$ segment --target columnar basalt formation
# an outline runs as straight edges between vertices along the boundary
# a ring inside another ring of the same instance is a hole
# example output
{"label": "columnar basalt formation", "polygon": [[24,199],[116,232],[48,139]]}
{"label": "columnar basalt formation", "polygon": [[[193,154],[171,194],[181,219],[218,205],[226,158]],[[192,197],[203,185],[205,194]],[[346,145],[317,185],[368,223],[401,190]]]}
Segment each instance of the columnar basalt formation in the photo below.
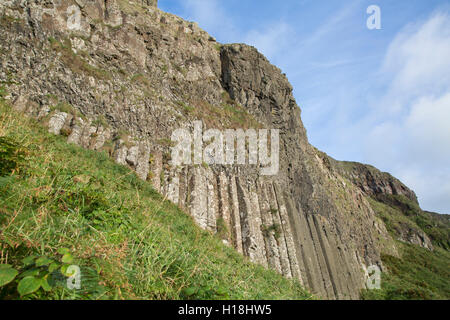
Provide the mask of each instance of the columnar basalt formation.
{"label": "columnar basalt formation", "polygon": [[[67,136],[68,142],[108,153],[119,163],[134,169],[139,177],[152,183],[157,190],[191,214],[199,226],[219,235],[225,244],[233,247],[253,261],[300,281],[318,295],[334,299],[357,298],[365,282],[364,270],[371,265],[381,265],[380,251],[391,240],[384,226],[376,217],[359,185],[355,185],[327,163],[322,154],[309,144],[289,82],[279,69],[272,65],[254,48],[243,44],[221,45],[195,24],[158,10],[155,1],[95,0],[24,0],[9,0],[0,2],[1,25],[0,44],[1,63],[0,80],[8,85],[9,98],[15,107],[47,124],[50,132]],[[203,120],[205,126],[222,129],[255,126],[280,129],[280,172],[273,176],[260,176],[257,166],[244,165],[234,166],[210,165],[173,166],[170,159],[171,133],[177,128],[192,128],[194,120]],[[74,27],[67,23],[73,10],[81,12],[80,24]]]}

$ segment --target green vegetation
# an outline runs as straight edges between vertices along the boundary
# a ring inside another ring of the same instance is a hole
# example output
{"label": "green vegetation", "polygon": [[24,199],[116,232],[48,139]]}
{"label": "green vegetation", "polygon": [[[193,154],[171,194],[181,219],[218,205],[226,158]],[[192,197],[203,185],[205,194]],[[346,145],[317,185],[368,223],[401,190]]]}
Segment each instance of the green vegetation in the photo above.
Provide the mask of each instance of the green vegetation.
{"label": "green vegetation", "polygon": [[[7,157],[1,156],[2,171],[0,181],[0,263],[2,270],[0,274],[0,299],[195,299],[305,299],[311,297],[298,282],[286,279],[274,272],[253,264],[230,248],[223,245],[218,237],[197,227],[191,217],[156,193],[149,183],[142,181],[130,170],[113,162],[106,154],[87,150],[66,143],[62,137],[48,134],[44,127],[12,110],[0,101],[0,136],[5,143]],[[60,282],[42,281],[53,275],[67,276],[64,264],[78,265],[81,270],[81,289],[70,290]],[[24,266],[24,258],[29,264]],[[70,259],[65,255],[70,252]]]}
{"label": "green vegetation", "polygon": [[141,14],[147,14],[147,7],[142,5],[138,3],[134,3],[127,0],[119,0],[118,2],[120,10],[126,13],[127,14],[134,15]]}
{"label": "green vegetation", "polygon": [[226,104],[224,105],[223,106],[223,112],[226,117],[234,124],[237,124],[236,128],[237,127],[241,126],[247,128],[253,127],[254,128],[259,128],[260,124],[243,108],[235,104],[231,105],[230,104]]}
{"label": "green vegetation", "polygon": [[175,144],[171,139],[167,138],[161,138],[163,139],[158,139],[157,142],[159,145],[166,147],[174,147],[175,145]]}
{"label": "green vegetation", "polygon": [[95,119],[92,123],[93,126],[101,127],[100,126],[104,128],[108,128],[109,126],[108,122],[104,116],[102,115],[98,115],[96,121]]}
{"label": "green vegetation", "polygon": [[395,233],[395,229],[398,228],[401,223],[407,223],[413,227],[422,229],[430,238],[434,244],[445,249],[450,250],[450,221],[447,219],[440,218],[440,215],[435,214],[421,210],[418,204],[401,195],[379,195],[378,200],[384,203],[377,202],[377,205],[371,200],[371,204],[377,207],[376,211],[386,224],[388,230]]}
{"label": "green vegetation", "polygon": [[383,221],[389,233],[396,239],[401,232],[402,234],[402,230],[407,229],[420,230],[416,223],[415,223],[402,213],[398,208],[392,207],[386,204],[371,198],[367,198],[367,199],[379,218]]}
{"label": "green vegetation", "polygon": [[146,78],[145,74],[140,73],[138,74],[133,75],[130,79],[131,82],[136,82],[141,84],[145,87],[151,87],[151,84],[147,77]]}
{"label": "green vegetation", "polygon": [[363,290],[362,299],[450,299],[450,254],[448,245],[449,233],[448,220],[441,221],[430,213],[422,211],[417,204],[403,196],[395,195],[384,195],[379,197],[379,201],[368,199],[377,216],[382,219],[391,234],[395,240],[403,229],[423,230],[430,238],[434,246],[433,252],[417,245],[408,244],[397,241],[396,245],[399,250],[399,257],[383,254],[381,258],[387,270],[382,273],[381,290]]}
{"label": "green vegetation", "polygon": [[217,230],[216,235],[221,239],[227,240],[229,236],[230,233],[226,223],[225,224],[225,220],[221,217],[220,216],[217,220]]}
{"label": "green vegetation", "polygon": [[9,27],[15,24],[22,25],[26,22],[25,21],[21,19],[16,18],[11,16],[6,15],[2,15],[1,17],[0,15],[0,26],[5,27]]}
{"label": "green vegetation", "polygon": [[64,112],[70,114],[75,117],[79,117],[85,119],[84,115],[78,110],[70,104],[64,101],[61,101],[57,100],[59,101],[55,104],[50,106],[50,110],[51,112],[54,111]]}
{"label": "green vegetation", "polygon": [[202,160],[202,164],[201,164],[203,168],[207,169],[208,167],[209,169],[209,164],[207,162],[203,161]]}
{"label": "green vegetation", "polygon": [[0,87],[0,99],[4,99],[2,98],[6,97],[7,93],[6,89],[3,85],[1,86]]}
{"label": "green vegetation", "polygon": [[179,101],[175,104],[180,108],[184,115],[196,119],[201,119],[207,128],[232,129],[239,129],[237,128],[247,129],[251,128],[256,129],[261,128],[261,125],[248,111],[231,99],[228,93],[224,92],[222,95],[223,104],[220,106],[213,105],[204,100],[199,99],[195,99],[188,104],[184,101]]}
{"label": "green vegetation", "polygon": [[425,299],[450,299],[450,271],[449,267],[450,253],[446,250],[437,247],[433,252],[415,245],[398,243],[398,247],[401,248],[401,258],[388,255],[382,255],[383,264],[387,267],[388,272],[382,272],[381,285],[381,290],[364,290],[362,293],[362,299],[384,299],[388,300]]}
{"label": "green vegetation", "polygon": [[185,115],[195,119],[201,119],[207,128],[230,129],[239,129],[237,128],[247,129],[251,128],[256,129],[261,128],[261,124],[241,106],[231,100],[233,104],[225,103],[221,106],[216,106],[211,104],[204,100],[197,99],[187,104],[181,100],[177,104],[182,110]]}
{"label": "green vegetation", "polygon": [[185,78],[186,77],[188,70],[183,66],[176,64],[173,65],[173,66],[175,70],[182,74]]}
{"label": "green vegetation", "polygon": [[8,137],[4,137],[0,136],[0,177],[8,175],[14,172],[19,170],[19,163],[24,159],[24,155],[22,151],[16,147],[16,142]]}
{"label": "green vegetation", "polygon": [[269,237],[272,232],[274,236],[277,240],[280,237],[281,233],[281,227],[280,225],[275,223],[269,226],[265,226],[263,225],[262,224],[261,229],[265,237]]}
{"label": "green vegetation", "polygon": [[70,39],[64,39],[62,42],[52,37],[48,39],[52,50],[61,53],[61,59],[65,64],[68,67],[76,74],[80,73],[84,73],[92,76],[97,79],[111,79],[111,75],[109,71],[104,70],[91,65],[83,59],[80,55],[75,53],[72,49]]}
{"label": "green vegetation", "polygon": [[[53,287],[64,285],[64,281],[70,280],[73,285],[72,276],[74,281],[78,271],[75,267],[70,265],[73,261],[73,257],[68,248],[59,248],[58,252],[61,261],[56,260],[43,256],[31,255],[21,260],[22,264],[19,268],[20,272],[14,268],[9,264],[0,264],[0,287],[6,286],[12,282],[17,283],[17,292],[22,297],[28,296],[37,292],[41,289],[47,292],[51,292]],[[11,285],[9,294],[15,294],[14,285]]]}
{"label": "green vegetation", "polygon": [[188,105],[182,101],[178,101],[177,104],[179,106],[182,108],[183,112],[185,115],[189,115],[194,113],[195,109],[194,107]]}

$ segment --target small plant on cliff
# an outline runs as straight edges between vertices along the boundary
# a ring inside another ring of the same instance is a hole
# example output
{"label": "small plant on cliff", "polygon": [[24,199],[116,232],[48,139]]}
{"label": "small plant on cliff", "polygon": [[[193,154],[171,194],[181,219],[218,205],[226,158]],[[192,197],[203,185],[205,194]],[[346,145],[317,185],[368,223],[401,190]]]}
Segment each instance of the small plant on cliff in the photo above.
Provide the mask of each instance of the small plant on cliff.
{"label": "small plant on cliff", "polygon": [[269,226],[263,225],[262,224],[261,229],[265,237],[269,237],[272,233],[277,240],[280,237],[281,233],[281,228],[279,224],[275,223]]}
{"label": "small plant on cliff", "polygon": [[269,211],[270,214],[275,215],[278,213],[278,210],[274,208],[270,208]]}
{"label": "small plant on cliff", "polygon": [[77,109],[69,103],[68,103],[64,101],[59,101],[58,98],[51,97],[52,100],[57,99],[57,103],[53,105],[50,106],[50,111],[54,111],[63,112],[70,114],[74,117],[78,117],[84,119],[85,119],[84,115]]}
{"label": "small plant on cliff", "polygon": [[86,61],[79,55],[74,52],[71,45],[70,39],[66,38],[61,41],[49,36],[48,40],[50,44],[50,49],[61,54],[61,60],[76,74],[80,73],[84,73],[92,76],[97,79],[111,79],[112,77],[110,72],[106,70],[101,69],[91,65]]}
{"label": "small plant on cliff", "polygon": [[189,105],[182,101],[178,101],[177,104],[177,105],[181,107],[185,115],[189,115],[193,113],[195,110],[195,108]]}
{"label": "small plant on cliff", "polygon": [[209,167],[208,163],[207,163],[204,161],[202,161],[202,164],[201,164],[203,168],[208,169]]}
{"label": "small plant on cliff", "polygon": [[96,120],[92,122],[92,125],[99,127],[108,128],[109,126],[108,122],[104,116],[103,115],[99,115]]}

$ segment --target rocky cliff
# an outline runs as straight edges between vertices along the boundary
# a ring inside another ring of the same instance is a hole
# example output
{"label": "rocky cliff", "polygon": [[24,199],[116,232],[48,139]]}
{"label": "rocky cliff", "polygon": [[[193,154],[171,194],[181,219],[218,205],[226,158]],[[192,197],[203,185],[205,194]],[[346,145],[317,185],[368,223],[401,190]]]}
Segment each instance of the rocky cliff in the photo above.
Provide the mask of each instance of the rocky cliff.
{"label": "rocky cliff", "polygon": [[332,169],[348,179],[366,194],[373,197],[377,197],[379,195],[402,195],[414,202],[418,203],[416,194],[400,181],[388,173],[379,171],[379,170],[372,166],[354,162],[341,161],[337,161],[328,156]]}
{"label": "rocky cliff", "polygon": [[[156,9],[156,1],[96,0],[11,0],[0,2],[1,27],[0,42],[0,80],[10,93],[8,97],[16,108],[48,125],[50,132],[67,136],[68,142],[92,149],[107,152],[119,163],[133,168],[142,179],[151,181],[156,189],[187,211],[200,226],[222,237],[223,241],[248,257],[252,261],[274,269],[287,277],[294,277],[320,296],[333,299],[358,298],[360,290],[365,286],[365,270],[373,264],[382,267],[380,251],[396,252],[395,245],[384,224],[376,215],[366,198],[376,193],[402,194],[415,201],[415,194],[393,178],[375,174],[367,167],[356,165],[356,170],[343,170],[330,159],[310,145],[288,79],[253,47],[241,44],[222,45],[195,24]],[[206,128],[272,128],[280,130],[280,170],[276,176],[261,176],[257,166],[245,165],[232,166],[208,165],[173,166],[170,157],[171,133],[178,128],[193,128],[195,120],[202,120]]]}
{"label": "rocky cliff", "polygon": [[[388,173],[379,170],[372,166],[354,162],[338,161],[326,155],[324,157],[331,170],[348,179],[364,193],[368,197],[374,201],[385,205],[401,212],[407,217],[409,215],[422,216],[427,214],[421,210],[415,193],[400,181]],[[394,230],[391,230],[393,234],[398,240],[417,245],[432,250],[433,246],[432,241],[423,229],[427,230],[425,224],[420,226],[409,219],[403,219],[403,221],[397,221]],[[387,217],[383,217],[389,220],[389,222],[393,221],[395,214],[391,214]],[[427,220],[436,220],[430,216]],[[414,214],[408,214],[409,211]]]}

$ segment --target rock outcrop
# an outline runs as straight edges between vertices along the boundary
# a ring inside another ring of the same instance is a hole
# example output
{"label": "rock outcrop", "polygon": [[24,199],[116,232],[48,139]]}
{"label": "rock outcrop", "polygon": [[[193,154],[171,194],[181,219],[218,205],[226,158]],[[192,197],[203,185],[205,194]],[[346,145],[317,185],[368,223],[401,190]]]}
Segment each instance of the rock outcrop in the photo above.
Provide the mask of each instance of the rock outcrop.
{"label": "rock outcrop", "polygon": [[[322,153],[322,158],[326,161],[330,169],[349,180],[363,192],[367,196],[379,202],[396,209],[407,217],[409,211],[414,210],[416,215],[422,213],[415,193],[400,181],[388,173],[382,172],[374,167],[369,165],[354,162],[338,161]],[[423,230],[416,224],[411,222],[409,218],[403,221],[399,221],[396,226],[394,233],[397,240],[420,246],[433,251],[433,245],[431,240]]]}
{"label": "rock outcrop", "polygon": [[416,194],[400,181],[388,173],[379,170],[372,166],[355,162],[337,161],[328,156],[332,169],[334,170],[344,177],[348,179],[365,193],[370,196],[385,195],[402,195],[414,202],[418,203]]}
{"label": "rock outcrop", "polygon": [[[416,196],[394,182],[386,186],[379,183],[377,176],[371,176],[362,169],[350,177],[332,168],[322,154],[309,144],[290,85],[286,77],[254,48],[243,44],[221,45],[195,24],[158,10],[155,1],[95,0],[10,0],[0,2],[1,27],[0,42],[1,65],[0,80],[7,85],[10,99],[16,108],[48,124],[50,132],[67,136],[68,142],[108,153],[119,163],[131,167],[142,179],[150,181],[155,188],[192,215],[198,225],[219,235],[224,243],[233,247],[254,262],[275,270],[288,277],[296,278],[318,295],[332,299],[358,298],[360,290],[365,287],[365,270],[372,265],[381,265],[380,253],[392,240],[384,225],[375,215],[365,196],[371,192],[403,193],[410,197]],[[280,170],[276,176],[261,176],[257,165],[207,165],[173,166],[170,157],[170,135],[177,128],[193,128],[194,120],[202,119],[206,127],[219,129],[256,127],[280,130]],[[362,182],[357,179],[361,175],[369,178]]]}

